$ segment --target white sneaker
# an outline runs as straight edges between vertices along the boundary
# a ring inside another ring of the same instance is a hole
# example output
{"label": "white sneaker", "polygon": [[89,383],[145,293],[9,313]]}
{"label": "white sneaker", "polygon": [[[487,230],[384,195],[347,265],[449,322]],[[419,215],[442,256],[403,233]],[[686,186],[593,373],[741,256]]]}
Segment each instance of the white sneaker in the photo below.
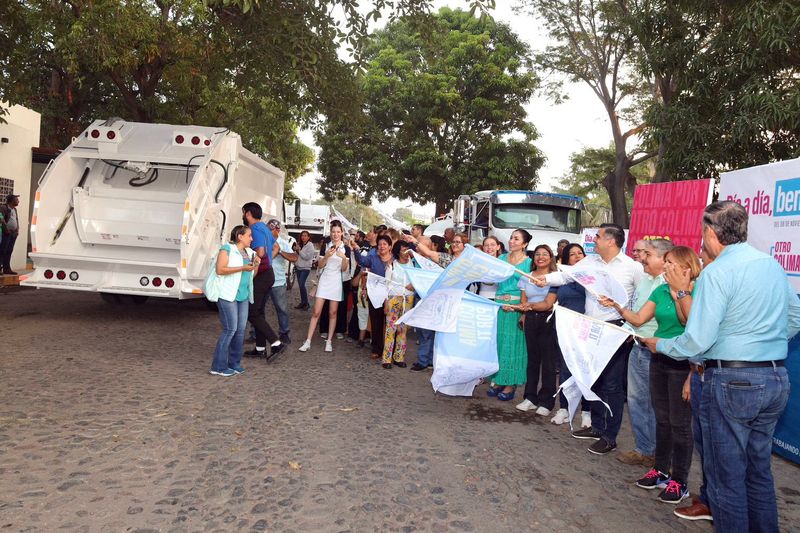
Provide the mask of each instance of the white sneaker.
{"label": "white sneaker", "polygon": [[551,420],[551,424],[552,423],[556,425],[561,425],[569,421],[569,413],[567,409],[559,409],[556,414]]}
{"label": "white sneaker", "polygon": [[515,406],[518,410],[525,412],[537,409],[537,406],[527,399],[524,400],[524,401],[520,403]]}
{"label": "white sneaker", "polygon": [[298,351],[305,352],[309,350],[311,346],[311,341],[307,339],[306,339],[302,345],[298,348]]}
{"label": "white sneaker", "polygon": [[326,333],[321,333],[320,336],[321,338],[326,339],[328,338],[328,334]]}
{"label": "white sneaker", "polygon": [[341,333],[336,333],[336,337],[339,341],[340,340],[344,339],[344,335]]}
{"label": "white sneaker", "polygon": [[588,428],[592,427],[591,414],[589,411],[582,411],[581,416],[581,427],[584,428]]}
{"label": "white sneaker", "polygon": [[331,352],[333,351],[332,342],[331,340],[327,340],[326,342],[324,351],[327,352]]}
{"label": "white sneaker", "polygon": [[542,416],[547,416],[550,414],[551,410],[546,408],[546,407],[541,406],[536,409],[535,415],[536,414]]}

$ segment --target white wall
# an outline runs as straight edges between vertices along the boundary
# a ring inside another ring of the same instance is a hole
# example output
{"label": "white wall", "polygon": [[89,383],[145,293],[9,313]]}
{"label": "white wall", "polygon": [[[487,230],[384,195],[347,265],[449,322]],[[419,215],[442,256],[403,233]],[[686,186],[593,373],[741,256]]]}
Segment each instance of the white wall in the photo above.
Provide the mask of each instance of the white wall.
{"label": "white wall", "polygon": [[[20,195],[20,202],[17,208],[20,226],[19,236],[16,242],[11,262],[12,269],[18,272],[25,269],[29,239],[30,206],[32,161],[32,148],[39,146],[40,136],[41,114],[21,106],[16,105],[9,108],[9,113],[3,117],[7,123],[0,123],[0,137],[9,139],[7,143],[0,143],[0,177],[13,180],[13,193]],[[5,202],[4,195],[0,202]]]}

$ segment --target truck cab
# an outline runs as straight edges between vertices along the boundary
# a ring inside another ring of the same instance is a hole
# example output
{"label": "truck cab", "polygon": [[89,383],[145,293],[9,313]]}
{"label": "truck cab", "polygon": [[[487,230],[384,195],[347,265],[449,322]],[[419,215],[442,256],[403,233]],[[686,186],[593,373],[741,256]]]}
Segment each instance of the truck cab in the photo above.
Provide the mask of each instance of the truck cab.
{"label": "truck cab", "polygon": [[455,202],[453,219],[456,230],[468,233],[471,245],[480,244],[486,236],[495,236],[506,246],[514,230],[519,228],[529,231],[533,237],[529,245],[531,250],[540,244],[548,244],[555,252],[558,240],[565,239],[571,242],[577,242],[580,237],[582,212],[585,208],[582,200],[578,197],[569,195],[531,191],[507,190],[491,190],[460,196]]}

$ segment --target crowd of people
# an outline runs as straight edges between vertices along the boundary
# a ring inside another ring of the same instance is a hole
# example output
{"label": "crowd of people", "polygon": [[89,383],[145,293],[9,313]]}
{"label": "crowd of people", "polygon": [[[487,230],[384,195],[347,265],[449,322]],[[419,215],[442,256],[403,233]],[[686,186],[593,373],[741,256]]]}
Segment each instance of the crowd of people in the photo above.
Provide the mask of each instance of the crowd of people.
{"label": "crowd of people", "polygon": [[[533,236],[523,228],[515,230],[506,244],[489,236],[477,248],[515,267],[514,274],[500,283],[476,283],[469,289],[501,305],[497,318],[498,373],[488,377],[487,395],[500,401],[514,400],[518,386],[525,389],[517,410],[543,417],[558,425],[571,422],[567,404],[557,387],[571,376],[555,329],[553,308],[556,304],[596,320],[630,329],[631,335],[614,354],[591,389],[603,402],[582,400],[573,438],[591,441],[588,452],[603,456],[615,450],[626,403],[634,441],[633,449],[616,455],[621,462],[643,468],[637,487],[659,490],[657,499],[675,505],[691,497],[690,505],[674,509],[677,516],[690,520],[713,520],[718,531],[779,531],[770,460],[772,434],[788,399],[789,383],[784,363],[789,339],[800,330],[800,304],[782,268],[772,258],[747,245],[747,211],[732,201],[708,205],[703,218],[703,254],[661,238],[635,242],[630,257],[624,252],[625,232],[615,224],[602,224],[595,237],[595,253],[587,255],[579,244],[561,241],[555,251],[543,243],[531,248]],[[218,305],[223,330],[216,347],[211,373],[225,377],[240,373],[246,322],[255,330],[255,348],[245,354],[272,359],[290,344],[285,281],[286,263],[296,262],[301,309],[312,309],[300,352],[310,350],[319,331],[326,352],[334,351],[334,339],[369,348],[369,358],[380,361],[384,369],[407,366],[408,327],[397,320],[418,301],[404,268],[427,259],[445,268],[463,253],[470,237],[449,228],[442,237],[427,237],[419,224],[408,235],[380,225],[365,234],[354,229],[346,233],[340,223],[332,221],[330,234],[317,252],[305,231],[294,250],[280,235],[281,223],[273,219],[264,224],[257,203],[243,206],[244,225],[236,227],[216,260],[215,274],[226,280]],[[593,294],[556,266],[560,264],[604,270],[625,289],[625,302]],[[410,370],[421,372],[433,366],[434,331],[416,328],[417,358]],[[378,307],[368,297],[366,286],[368,272],[393,280],[395,289]],[[700,455],[703,481],[692,497],[687,483],[694,450]],[[278,316],[279,335],[265,321],[265,304],[271,296]],[[316,270],[309,290],[306,286],[316,260]]]}

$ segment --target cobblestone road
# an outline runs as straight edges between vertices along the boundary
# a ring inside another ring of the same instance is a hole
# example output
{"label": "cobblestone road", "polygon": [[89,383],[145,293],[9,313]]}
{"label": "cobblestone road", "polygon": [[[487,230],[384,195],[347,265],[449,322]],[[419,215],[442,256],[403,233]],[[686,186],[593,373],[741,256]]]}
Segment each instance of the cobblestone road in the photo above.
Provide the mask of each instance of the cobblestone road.
{"label": "cobblestone road", "polygon": [[[482,387],[473,399],[433,395],[427,374],[396,368],[386,371],[351,344],[336,342],[334,354],[324,354],[319,338],[308,353],[296,352],[308,315],[296,311],[292,316],[294,345],[273,364],[245,359],[246,374],[225,379],[207,374],[219,327],[216,315],[199,302],[152,301],[142,306],[116,307],[103,303],[97,295],[45,290],[5,289],[0,295],[3,336],[0,360],[0,531],[452,531],[626,531],[712,530],[708,524],[685,523],[672,516],[672,507],[631,484],[643,470],[585,452],[587,443],[570,438],[568,430],[485,396]],[[800,524],[799,469],[775,457],[774,466],[782,528],[788,532]],[[625,421],[619,447],[629,449],[632,441]],[[697,488],[697,468],[694,464],[690,488]]]}

